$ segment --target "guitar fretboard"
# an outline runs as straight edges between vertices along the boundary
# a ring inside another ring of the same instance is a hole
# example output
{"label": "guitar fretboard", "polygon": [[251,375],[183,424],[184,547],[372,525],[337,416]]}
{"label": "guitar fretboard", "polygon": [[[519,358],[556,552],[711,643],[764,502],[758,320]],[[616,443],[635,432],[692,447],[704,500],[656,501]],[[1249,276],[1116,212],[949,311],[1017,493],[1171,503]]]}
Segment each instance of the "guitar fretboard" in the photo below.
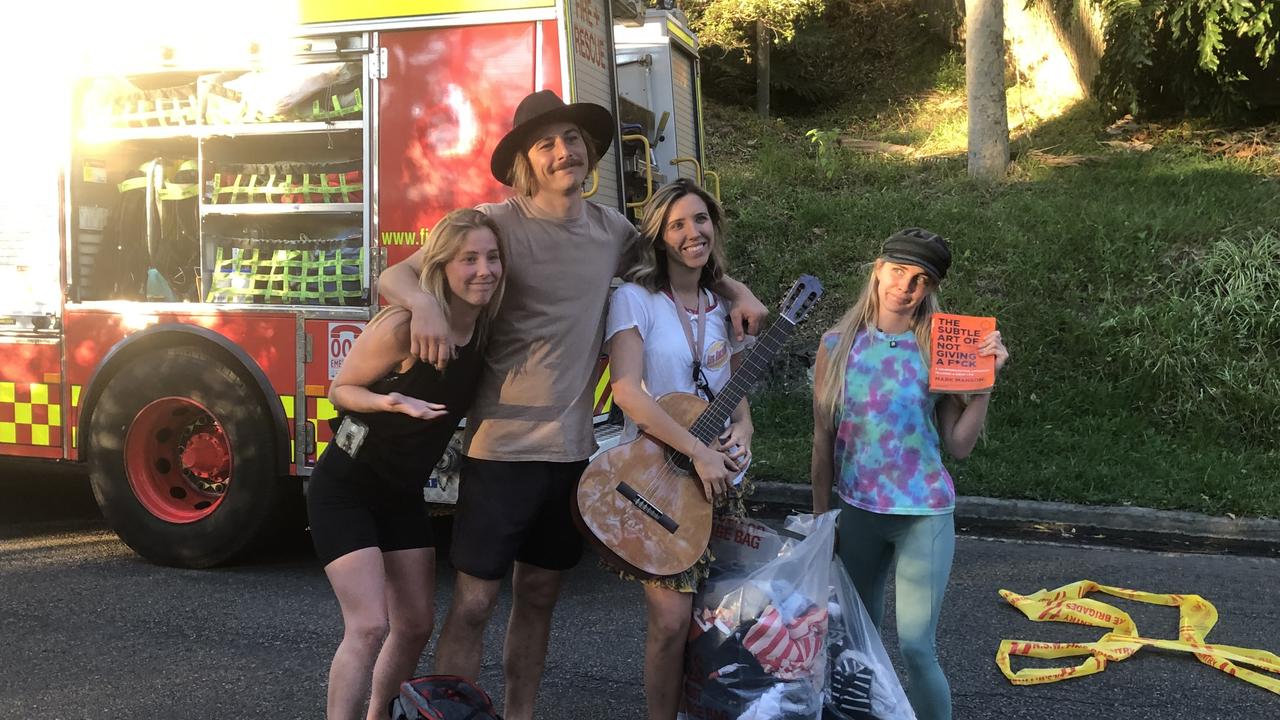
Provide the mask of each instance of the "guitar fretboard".
{"label": "guitar fretboard", "polygon": [[783,315],[761,336],[723,388],[690,428],[690,432],[704,444],[709,445],[723,433],[726,422],[751,387],[762,378],[769,365],[795,328],[795,322]]}

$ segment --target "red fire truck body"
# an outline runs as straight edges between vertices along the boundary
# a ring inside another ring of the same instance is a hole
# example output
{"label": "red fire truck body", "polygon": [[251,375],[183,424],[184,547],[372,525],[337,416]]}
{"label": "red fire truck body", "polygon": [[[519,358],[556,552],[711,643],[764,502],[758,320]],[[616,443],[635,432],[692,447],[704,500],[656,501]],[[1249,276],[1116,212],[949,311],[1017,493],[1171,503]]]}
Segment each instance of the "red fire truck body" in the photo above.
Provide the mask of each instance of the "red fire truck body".
{"label": "red fire truck body", "polygon": [[[326,393],[347,351],[378,307],[377,274],[415,251],[435,221],[451,209],[500,200],[511,192],[490,176],[488,159],[521,98],[539,88],[608,107],[626,124],[584,190],[590,200],[633,213],[664,174],[703,172],[695,46],[679,12],[650,10],[618,0],[389,0],[361,3],[302,0],[285,60],[266,61],[261,52],[220,65],[189,64],[173,49],[163,63],[113,74],[85,73],[74,86],[70,145],[64,145],[58,182],[38,208],[0,208],[0,281],[37,285],[43,261],[22,255],[33,247],[57,246],[55,295],[11,291],[0,304],[0,455],[87,464],[95,495],[111,527],[140,554],[159,563],[196,567],[228,562],[277,526],[332,435],[327,421],[337,414]],[[614,25],[627,25],[632,36],[652,27],[653,52],[678,52],[695,74],[676,89],[677,107],[644,107],[618,88]],[[456,447],[427,482],[430,498],[449,501]],[[600,420],[609,414],[607,364],[602,357],[595,389]]]}

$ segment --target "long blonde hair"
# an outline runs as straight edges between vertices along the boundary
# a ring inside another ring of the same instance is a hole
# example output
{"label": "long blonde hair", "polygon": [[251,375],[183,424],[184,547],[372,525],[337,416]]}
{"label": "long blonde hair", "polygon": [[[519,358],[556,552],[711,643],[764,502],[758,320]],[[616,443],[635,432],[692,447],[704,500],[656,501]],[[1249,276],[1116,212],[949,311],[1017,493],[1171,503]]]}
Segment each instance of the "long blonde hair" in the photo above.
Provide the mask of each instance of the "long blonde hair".
{"label": "long blonde hair", "polygon": [[673,204],[687,195],[697,195],[706,205],[713,229],[710,255],[699,277],[699,287],[709,288],[721,280],[727,272],[728,262],[723,248],[725,236],[723,210],[714,197],[689,178],[680,178],[658,189],[643,208],[643,219],[640,225],[641,251],[635,265],[624,272],[623,279],[640,285],[651,292],[665,290],[670,283],[664,233],[668,214]]}
{"label": "long blonde hair", "polygon": [[[483,212],[468,207],[450,212],[436,223],[425,242],[423,263],[419,278],[419,288],[436,300],[447,324],[451,315],[450,301],[454,295],[448,284],[445,268],[459,252],[469,233],[475,230],[487,229],[495,235],[502,270],[495,291],[477,319],[474,331],[478,346],[483,344],[491,321],[498,311],[504,294],[507,275],[507,256],[504,238],[495,221]],[[366,330],[383,319],[398,306],[390,306],[380,311],[366,326]]]}
{"label": "long blonde hair", "polygon": [[[871,332],[876,328],[879,311],[879,280],[877,272],[885,261],[881,258],[871,263],[867,279],[858,298],[835,325],[823,335],[834,334],[838,337],[836,345],[827,355],[827,364],[821,377],[815,377],[815,399],[825,417],[834,419],[843,405],[844,400],[847,359],[857,334],[861,331]],[[927,368],[929,363],[931,316],[940,310],[936,295],[936,285],[931,283],[928,291],[916,309],[911,321],[911,329],[915,336],[920,353]]]}

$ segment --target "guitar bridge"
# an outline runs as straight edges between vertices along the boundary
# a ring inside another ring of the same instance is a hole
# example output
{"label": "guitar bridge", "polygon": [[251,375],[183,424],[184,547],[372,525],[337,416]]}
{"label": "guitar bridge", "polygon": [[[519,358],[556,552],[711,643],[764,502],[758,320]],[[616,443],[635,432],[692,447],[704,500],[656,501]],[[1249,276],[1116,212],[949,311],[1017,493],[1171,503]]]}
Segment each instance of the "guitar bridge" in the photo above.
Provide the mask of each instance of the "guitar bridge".
{"label": "guitar bridge", "polygon": [[671,534],[675,534],[680,526],[674,519],[663,512],[625,482],[621,482],[616,487],[617,491],[642,512],[654,520]]}

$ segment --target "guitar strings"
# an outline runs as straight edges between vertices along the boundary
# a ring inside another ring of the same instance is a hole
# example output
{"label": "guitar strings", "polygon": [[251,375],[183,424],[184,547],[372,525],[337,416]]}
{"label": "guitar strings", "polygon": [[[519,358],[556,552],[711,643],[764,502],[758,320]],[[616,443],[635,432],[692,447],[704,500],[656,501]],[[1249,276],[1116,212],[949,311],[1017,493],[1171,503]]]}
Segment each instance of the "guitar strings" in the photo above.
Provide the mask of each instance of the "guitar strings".
{"label": "guitar strings", "polygon": [[[725,421],[757,378],[738,377],[761,374],[770,364],[762,356],[776,354],[796,324],[783,315],[766,333],[761,336],[730,381],[713,402],[709,404],[689,428],[690,433],[700,442],[708,446],[721,435]],[[674,481],[679,476],[697,475],[679,468],[670,455],[657,472],[649,476],[642,494],[659,508],[678,497],[680,490]],[[720,415],[718,428],[716,418]],[[727,398],[734,398],[730,404]],[[790,325],[783,324],[783,320],[787,321]]]}

